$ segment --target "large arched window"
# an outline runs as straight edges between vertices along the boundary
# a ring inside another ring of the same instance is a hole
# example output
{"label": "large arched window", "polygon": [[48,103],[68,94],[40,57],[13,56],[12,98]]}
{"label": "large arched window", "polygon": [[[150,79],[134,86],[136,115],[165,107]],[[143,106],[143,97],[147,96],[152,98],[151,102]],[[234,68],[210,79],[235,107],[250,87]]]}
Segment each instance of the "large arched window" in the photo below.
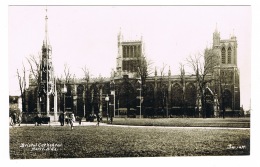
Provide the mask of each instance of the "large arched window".
{"label": "large arched window", "polygon": [[133,46],[130,46],[130,53],[129,57],[133,57]]}
{"label": "large arched window", "polygon": [[232,51],[230,46],[228,49],[228,64],[231,64],[231,55]]}
{"label": "large arched window", "polygon": [[139,95],[140,92],[139,91],[135,93],[135,92],[134,88],[130,82],[126,81],[122,82],[119,88],[119,95],[118,95],[120,106],[119,108],[123,108],[127,109],[128,113],[129,112],[131,108],[136,108],[136,101],[139,99],[135,98]]}
{"label": "large arched window", "polygon": [[226,89],[225,89],[222,95],[223,96],[223,100],[225,108],[228,109],[232,109],[232,94],[230,90]]}
{"label": "large arched window", "polygon": [[225,64],[226,62],[226,51],[224,47],[223,47],[221,51],[222,64]]}
{"label": "large arched window", "polygon": [[130,49],[128,45],[127,47],[126,45],[127,51],[126,57],[129,57],[130,53]]}
{"label": "large arched window", "polygon": [[127,53],[126,46],[123,46],[123,58],[125,58]]}
{"label": "large arched window", "polygon": [[84,96],[83,98],[84,87],[83,85],[79,85],[77,88],[77,105],[75,110],[74,110],[76,115],[78,116],[82,116],[83,118],[84,114]]}
{"label": "large arched window", "polygon": [[182,103],[182,99],[183,91],[182,87],[178,84],[177,83],[173,85],[171,93],[171,106],[174,107],[181,107]]}
{"label": "large arched window", "polygon": [[138,45],[136,49],[136,57],[140,57],[141,54],[139,53],[141,52],[140,45]]}
{"label": "large arched window", "polygon": [[144,93],[145,98],[144,96],[144,103],[143,101],[144,105],[144,106],[153,107],[152,103],[153,105],[154,103],[154,86],[151,84],[147,84],[147,86],[145,90],[146,93]]}
{"label": "large arched window", "polygon": [[185,93],[186,103],[188,106],[195,106],[196,102],[196,90],[195,86],[191,83],[190,83],[186,85],[186,89]]}

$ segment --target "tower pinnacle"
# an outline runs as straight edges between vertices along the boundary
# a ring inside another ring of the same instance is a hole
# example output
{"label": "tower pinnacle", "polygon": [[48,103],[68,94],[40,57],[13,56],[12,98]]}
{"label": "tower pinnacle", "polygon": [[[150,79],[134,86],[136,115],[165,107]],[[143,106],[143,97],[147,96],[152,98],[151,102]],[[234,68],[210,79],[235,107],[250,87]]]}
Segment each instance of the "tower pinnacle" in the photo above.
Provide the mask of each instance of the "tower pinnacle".
{"label": "tower pinnacle", "polygon": [[218,46],[219,46],[220,42],[220,33],[218,31],[217,26],[217,22],[216,25],[215,32],[213,34],[213,47]]}
{"label": "tower pinnacle", "polygon": [[217,24],[216,22],[215,33],[218,33],[218,29]]}
{"label": "tower pinnacle", "polygon": [[48,22],[47,9],[47,5],[45,11],[46,11],[45,20],[45,44],[47,47],[49,42],[48,39],[49,41],[48,36]]}

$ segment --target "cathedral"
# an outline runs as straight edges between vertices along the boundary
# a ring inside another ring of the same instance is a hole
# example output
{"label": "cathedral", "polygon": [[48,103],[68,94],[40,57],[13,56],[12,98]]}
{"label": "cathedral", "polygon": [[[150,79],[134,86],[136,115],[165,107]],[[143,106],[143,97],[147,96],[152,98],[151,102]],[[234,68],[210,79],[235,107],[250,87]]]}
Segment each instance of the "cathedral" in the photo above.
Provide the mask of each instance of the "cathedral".
{"label": "cathedral", "polygon": [[78,117],[87,117],[93,114],[102,114],[104,118],[105,116],[122,117],[187,117],[219,117],[224,114],[227,116],[235,116],[240,111],[240,96],[239,73],[237,66],[237,40],[233,34],[229,39],[221,39],[220,32],[216,29],[213,35],[213,44],[211,48],[206,48],[204,54],[205,66],[209,68],[205,81],[207,83],[204,91],[205,97],[205,114],[202,113],[202,104],[201,93],[199,90],[199,84],[196,75],[185,75],[185,71],[179,72],[184,75],[172,75],[169,68],[167,76],[160,75],[155,68],[152,75],[148,75],[147,70],[148,64],[144,55],[144,42],[142,38],[137,40],[131,41],[124,40],[123,35],[119,32],[117,40],[118,51],[116,60],[116,66],[115,70],[111,72],[111,76],[106,78],[102,77],[94,78],[87,77],[83,79],[77,78],[69,78],[65,79],[55,78],[52,62],[52,49],[48,39],[47,26],[47,15],[45,31],[46,36],[42,45],[42,54],[40,62],[40,68],[38,77],[29,76],[29,87],[26,91],[26,114],[38,113],[51,118],[51,121],[57,121],[59,114],[64,112],[73,113]]}

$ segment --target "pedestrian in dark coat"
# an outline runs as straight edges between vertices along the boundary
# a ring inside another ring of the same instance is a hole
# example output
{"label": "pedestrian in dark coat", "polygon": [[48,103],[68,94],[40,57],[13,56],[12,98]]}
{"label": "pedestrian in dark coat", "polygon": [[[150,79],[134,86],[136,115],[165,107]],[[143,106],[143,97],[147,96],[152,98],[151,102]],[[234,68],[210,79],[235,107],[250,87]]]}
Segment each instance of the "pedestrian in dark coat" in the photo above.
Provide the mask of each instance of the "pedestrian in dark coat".
{"label": "pedestrian in dark coat", "polygon": [[62,112],[59,116],[59,121],[62,127],[63,125],[64,127],[64,114]]}
{"label": "pedestrian in dark coat", "polygon": [[100,121],[100,117],[98,113],[97,116],[97,122],[96,126],[99,126]]}
{"label": "pedestrian in dark coat", "polygon": [[110,118],[110,122],[112,125],[113,121],[113,116],[111,116]]}

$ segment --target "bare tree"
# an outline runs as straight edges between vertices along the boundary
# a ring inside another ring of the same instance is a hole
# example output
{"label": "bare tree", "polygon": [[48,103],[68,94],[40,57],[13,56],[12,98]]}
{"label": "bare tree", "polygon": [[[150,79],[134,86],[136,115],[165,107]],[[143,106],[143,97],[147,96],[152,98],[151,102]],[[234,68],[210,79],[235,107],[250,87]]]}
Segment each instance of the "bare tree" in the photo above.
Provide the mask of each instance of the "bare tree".
{"label": "bare tree", "polygon": [[26,58],[28,63],[29,63],[30,67],[31,74],[32,74],[36,81],[38,81],[40,78],[40,71],[41,73],[40,69],[40,65],[41,55],[39,54],[38,56],[32,55],[30,55],[30,56]]}
{"label": "bare tree", "polygon": [[[158,91],[159,97],[158,96],[159,100],[159,106],[161,106],[164,111],[164,109],[166,100],[165,98],[167,97],[166,92],[167,89],[163,83],[163,79],[165,75],[165,69],[167,65],[168,64],[163,63],[163,65],[161,69],[160,70],[160,75],[158,89],[159,93]],[[164,114],[163,112],[162,114]]]}
{"label": "bare tree", "polygon": [[72,75],[70,71],[70,67],[66,62],[64,65],[64,77],[66,85],[68,82],[69,84],[70,79],[71,81]]}
{"label": "bare tree", "polygon": [[163,79],[165,72],[164,74],[165,67],[166,69],[167,64],[163,63],[163,65],[161,69],[160,70],[160,75],[161,81]]}
{"label": "bare tree", "polygon": [[[41,56],[39,52],[38,56],[32,55],[30,55],[30,56],[26,58],[28,63],[29,63],[30,68],[30,72],[33,76],[33,77],[36,82],[36,86],[37,92],[40,92],[41,72],[41,64],[40,59],[41,61]],[[40,100],[37,96],[37,109],[39,106],[39,100]]]}
{"label": "bare tree", "polygon": [[185,77],[185,73],[184,64],[180,63],[179,70],[180,70],[180,74],[179,76],[181,81],[182,91],[182,99],[181,99],[183,114],[185,111],[186,103],[185,94],[186,84]]}
{"label": "bare tree", "polygon": [[22,111],[24,112],[26,111],[25,98],[26,82],[26,77],[25,79],[26,75],[26,72],[24,64],[23,63],[22,71],[21,73],[23,74],[20,74],[18,68],[17,70],[17,74],[19,85],[21,95],[22,103]]}
{"label": "bare tree", "polygon": [[146,84],[146,78],[150,75],[152,74],[152,66],[153,62],[152,61],[147,59],[147,58],[143,56],[143,57],[140,58],[136,65],[138,70],[138,75],[140,76],[141,80],[142,87],[143,86],[147,85]]}
{"label": "bare tree", "polygon": [[82,68],[81,68],[84,74],[84,80],[86,81],[87,85],[87,87],[90,79],[90,72],[88,68],[87,69],[86,65]]}
{"label": "bare tree", "polygon": [[90,80],[90,72],[86,65],[85,66],[81,68],[84,74],[84,77],[83,77],[86,82],[84,86],[84,97],[83,95],[84,99],[83,101],[84,105],[84,115],[86,118],[86,110],[87,100],[86,102],[88,95],[88,90],[87,92],[89,82]]}
{"label": "bare tree", "polygon": [[[141,94],[140,100],[143,101],[142,97],[146,97],[147,93],[147,89],[146,80],[148,76],[152,74],[152,64],[153,64],[151,60],[148,60],[145,56],[141,56],[137,62],[136,65],[137,70],[138,74],[139,78],[140,76],[141,81],[141,85],[142,89],[141,89],[142,91],[140,92]],[[145,107],[146,103],[143,103],[143,107]]]}
{"label": "bare tree", "polygon": [[40,54],[37,58],[35,55],[30,55],[30,56],[26,58],[28,63],[29,63],[30,67],[30,71],[33,76],[37,82],[40,76]]}
{"label": "bare tree", "polygon": [[186,60],[188,64],[192,69],[195,74],[197,83],[198,89],[200,95],[202,106],[202,111],[203,117],[206,117],[206,112],[205,107],[206,101],[204,92],[205,92],[206,87],[207,83],[211,81],[212,79],[210,76],[210,74],[212,74],[213,69],[217,64],[218,66],[218,61],[214,61],[216,56],[212,49],[207,52],[205,52],[205,55],[200,54],[200,53],[197,55],[191,56],[188,58]]}
{"label": "bare tree", "polygon": [[163,79],[165,75],[165,69],[167,65],[168,64],[163,63],[163,65],[161,69],[160,70],[160,83],[159,81],[160,85],[160,91],[162,91],[163,81]]}

